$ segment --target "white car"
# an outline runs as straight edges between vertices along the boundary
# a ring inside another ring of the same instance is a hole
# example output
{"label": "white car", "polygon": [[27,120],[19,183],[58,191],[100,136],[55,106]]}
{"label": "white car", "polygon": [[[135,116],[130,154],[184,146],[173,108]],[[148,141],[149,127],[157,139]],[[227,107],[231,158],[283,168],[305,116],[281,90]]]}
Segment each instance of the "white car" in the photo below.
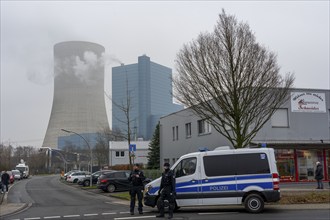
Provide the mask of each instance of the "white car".
{"label": "white car", "polygon": [[22,177],[22,173],[18,170],[12,170],[11,173],[12,171],[12,175],[13,175],[15,180],[20,180],[24,177]]}
{"label": "white car", "polygon": [[69,182],[73,183],[77,183],[78,181],[79,180],[83,178],[88,177],[90,176],[90,172],[86,171],[76,171],[78,172],[74,172],[68,175],[66,181]]}

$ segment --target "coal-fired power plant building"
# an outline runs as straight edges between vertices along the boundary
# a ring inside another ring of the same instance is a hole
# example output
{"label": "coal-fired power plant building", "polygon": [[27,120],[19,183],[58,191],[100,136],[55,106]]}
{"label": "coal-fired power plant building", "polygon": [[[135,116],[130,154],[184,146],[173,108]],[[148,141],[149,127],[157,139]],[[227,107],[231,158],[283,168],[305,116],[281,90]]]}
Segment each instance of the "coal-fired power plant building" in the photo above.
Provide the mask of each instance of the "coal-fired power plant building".
{"label": "coal-fired power plant building", "polygon": [[[60,148],[59,143],[59,137],[71,136],[79,139],[79,137],[73,133],[67,133],[61,130],[62,129],[74,132],[82,136],[88,141],[94,142],[88,138],[95,137],[96,133],[109,128],[109,125],[106,112],[104,93],[104,63],[102,57],[105,50],[103,46],[94,43],[78,41],[60,42],[54,46],[54,92],[53,103],[49,122],[42,147]],[[84,141],[82,137],[80,141]]]}

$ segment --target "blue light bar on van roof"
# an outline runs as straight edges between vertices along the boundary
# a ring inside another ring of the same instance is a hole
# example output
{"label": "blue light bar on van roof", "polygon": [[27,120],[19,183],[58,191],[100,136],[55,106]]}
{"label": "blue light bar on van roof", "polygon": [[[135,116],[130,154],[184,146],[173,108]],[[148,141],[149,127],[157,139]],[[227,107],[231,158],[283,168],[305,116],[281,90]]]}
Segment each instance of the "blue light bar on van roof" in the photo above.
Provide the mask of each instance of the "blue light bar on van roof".
{"label": "blue light bar on van roof", "polygon": [[210,150],[206,147],[201,147],[197,149],[200,151],[198,152],[205,152]]}

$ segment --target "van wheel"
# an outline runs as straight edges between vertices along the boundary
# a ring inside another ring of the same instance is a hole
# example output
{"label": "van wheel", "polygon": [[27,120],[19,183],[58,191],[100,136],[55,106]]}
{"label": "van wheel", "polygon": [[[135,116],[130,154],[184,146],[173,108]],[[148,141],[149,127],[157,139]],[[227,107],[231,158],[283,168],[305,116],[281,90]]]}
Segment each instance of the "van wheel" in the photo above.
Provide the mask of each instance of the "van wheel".
{"label": "van wheel", "polygon": [[264,208],[264,201],[260,195],[256,194],[249,194],[245,199],[245,203],[244,201],[245,207],[245,208],[248,212],[253,213],[260,213]]}

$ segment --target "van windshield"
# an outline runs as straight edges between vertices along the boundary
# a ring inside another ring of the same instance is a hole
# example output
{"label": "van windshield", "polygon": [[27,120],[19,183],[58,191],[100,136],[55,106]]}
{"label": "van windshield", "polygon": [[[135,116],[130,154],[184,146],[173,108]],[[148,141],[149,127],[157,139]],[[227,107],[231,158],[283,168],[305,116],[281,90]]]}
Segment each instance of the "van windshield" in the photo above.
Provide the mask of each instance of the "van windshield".
{"label": "van windshield", "polygon": [[197,159],[198,158],[194,157],[192,158],[188,158],[184,159],[179,163],[177,165],[174,169],[174,171],[176,178],[184,176],[186,176],[194,174],[196,169]]}
{"label": "van windshield", "polygon": [[16,169],[20,171],[21,172],[27,171],[26,170],[26,168],[24,167],[16,167]]}

